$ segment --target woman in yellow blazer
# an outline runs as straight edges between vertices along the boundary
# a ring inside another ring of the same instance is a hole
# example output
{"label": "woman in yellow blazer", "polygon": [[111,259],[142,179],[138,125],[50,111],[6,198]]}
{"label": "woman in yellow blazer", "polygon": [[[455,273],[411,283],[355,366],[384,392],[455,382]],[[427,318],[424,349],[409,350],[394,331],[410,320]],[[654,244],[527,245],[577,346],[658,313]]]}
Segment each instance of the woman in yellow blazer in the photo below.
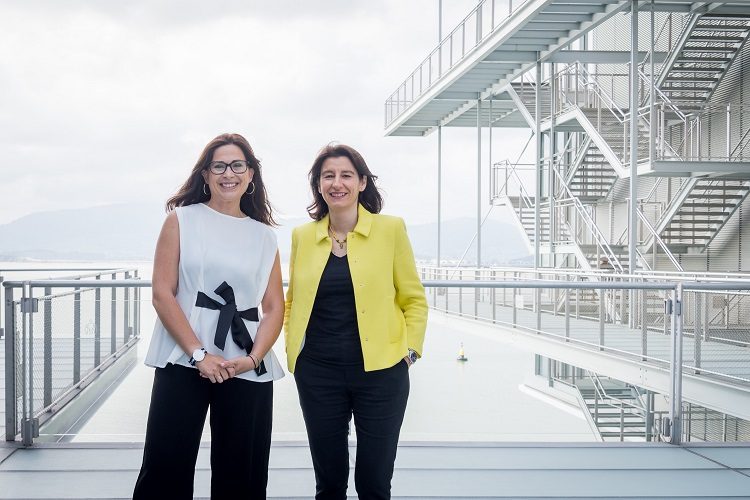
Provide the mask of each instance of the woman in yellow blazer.
{"label": "woman in yellow blazer", "polygon": [[349,473],[348,440],[349,423],[353,415],[357,436],[355,484],[359,498],[390,498],[390,487],[398,440],[409,391],[408,368],[421,356],[427,317],[427,305],[403,219],[378,214],[383,202],[373,176],[359,152],[346,145],[327,145],[318,155],[308,175],[314,200],[308,210],[314,221],[293,229],[290,267],[290,278],[286,301],[285,324],[286,346],[289,370],[294,373],[307,430],[316,478],[316,498],[345,499]]}

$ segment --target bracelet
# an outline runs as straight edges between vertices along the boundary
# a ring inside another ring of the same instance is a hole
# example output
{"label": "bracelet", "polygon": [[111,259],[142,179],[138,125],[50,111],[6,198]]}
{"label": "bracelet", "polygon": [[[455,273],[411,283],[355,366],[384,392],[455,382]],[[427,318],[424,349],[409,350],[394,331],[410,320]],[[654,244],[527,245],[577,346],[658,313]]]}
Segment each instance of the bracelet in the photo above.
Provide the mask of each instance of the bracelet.
{"label": "bracelet", "polygon": [[259,365],[259,363],[255,356],[253,354],[249,353],[248,352],[247,356],[250,357],[254,364],[254,365],[253,369],[257,369]]}

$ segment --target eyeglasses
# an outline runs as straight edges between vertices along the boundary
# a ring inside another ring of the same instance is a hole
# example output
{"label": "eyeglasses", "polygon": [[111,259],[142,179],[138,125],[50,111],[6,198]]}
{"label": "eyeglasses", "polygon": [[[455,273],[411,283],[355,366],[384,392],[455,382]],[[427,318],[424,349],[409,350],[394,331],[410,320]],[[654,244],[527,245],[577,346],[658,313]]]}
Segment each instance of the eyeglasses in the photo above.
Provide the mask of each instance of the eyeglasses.
{"label": "eyeglasses", "polygon": [[240,174],[244,173],[248,170],[249,166],[249,162],[244,160],[236,160],[228,164],[224,162],[220,161],[211,162],[209,166],[209,170],[214,174],[219,175],[224,174],[227,168],[231,168],[232,172],[236,174]]}

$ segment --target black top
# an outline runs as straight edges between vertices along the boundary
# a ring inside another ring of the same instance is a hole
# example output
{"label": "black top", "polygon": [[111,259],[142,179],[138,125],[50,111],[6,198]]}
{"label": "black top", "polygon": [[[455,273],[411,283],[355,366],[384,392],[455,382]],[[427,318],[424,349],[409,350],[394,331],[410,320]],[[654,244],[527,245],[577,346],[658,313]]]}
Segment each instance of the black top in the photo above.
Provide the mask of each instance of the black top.
{"label": "black top", "polygon": [[308,325],[302,355],[318,360],[338,364],[362,364],[363,360],[358,327],[354,291],[347,256],[338,257],[331,253],[321,277]]}

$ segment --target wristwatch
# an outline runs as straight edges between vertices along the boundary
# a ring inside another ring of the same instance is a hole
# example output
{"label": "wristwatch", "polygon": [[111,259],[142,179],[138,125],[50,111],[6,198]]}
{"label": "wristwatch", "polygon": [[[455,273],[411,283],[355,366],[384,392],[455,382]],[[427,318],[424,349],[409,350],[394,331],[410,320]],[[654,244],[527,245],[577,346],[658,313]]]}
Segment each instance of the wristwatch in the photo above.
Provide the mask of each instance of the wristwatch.
{"label": "wristwatch", "polygon": [[418,355],[416,351],[412,349],[408,349],[408,353],[407,356],[409,360],[411,366],[412,365],[418,360]]}
{"label": "wristwatch", "polygon": [[205,348],[202,347],[199,349],[194,350],[190,359],[189,358],[189,363],[191,366],[195,366],[197,362],[203,361],[207,352]]}

